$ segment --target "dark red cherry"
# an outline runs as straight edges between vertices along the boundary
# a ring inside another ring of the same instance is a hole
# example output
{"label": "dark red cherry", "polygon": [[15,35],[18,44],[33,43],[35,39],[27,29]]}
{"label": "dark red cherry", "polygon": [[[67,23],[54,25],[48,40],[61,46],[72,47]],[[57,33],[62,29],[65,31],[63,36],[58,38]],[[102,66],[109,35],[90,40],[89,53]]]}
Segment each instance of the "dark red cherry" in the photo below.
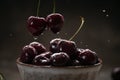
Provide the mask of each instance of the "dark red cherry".
{"label": "dark red cherry", "polygon": [[37,42],[31,42],[30,45],[36,49],[37,53],[37,55],[43,53],[47,51],[47,50],[41,43]]}
{"label": "dark red cherry", "polygon": [[30,16],[27,21],[27,23],[28,27],[27,25],[28,31],[30,31],[30,33],[34,36],[38,36],[42,34],[46,27],[46,23],[47,25],[45,18],[41,17]]}
{"label": "dark red cherry", "polygon": [[84,49],[78,48],[77,47],[75,54],[75,60],[77,58],[82,51],[84,51]]}
{"label": "dark red cherry", "polygon": [[41,54],[36,56],[35,57],[33,61],[33,64],[36,65],[50,65],[50,59]]}
{"label": "dark red cherry", "polygon": [[63,26],[64,22],[64,18],[61,14],[57,13],[53,13],[49,15],[46,17],[46,20],[48,25],[47,25],[50,30],[54,33],[58,33],[61,29]]}
{"label": "dark red cherry", "polygon": [[52,53],[56,53],[59,52],[59,44],[61,40],[62,42],[62,39],[58,38],[56,38],[50,41],[50,48],[49,48]]}
{"label": "dark red cherry", "polygon": [[70,60],[76,60],[80,53],[81,53],[82,49],[76,48],[76,49],[73,53],[70,58],[72,59]]}
{"label": "dark red cherry", "polygon": [[49,58],[50,58],[52,54],[51,52],[45,52],[39,55]]}
{"label": "dark red cherry", "polygon": [[50,60],[52,65],[55,66],[66,66],[70,59],[68,55],[66,53],[62,52],[58,53],[55,53],[51,55]]}
{"label": "dark red cherry", "polygon": [[112,80],[120,80],[120,67],[117,67],[113,69],[111,74]]}
{"label": "dark red cherry", "polygon": [[64,52],[68,54],[70,57],[70,58],[73,57],[75,53],[77,48],[76,47],[76,46],[75,42],[66,40],[62,40],[59,44],[59,46],[60,52]]}
{"label": "dark red cherry", "polygon": [[81,65],[93,65],[97,63],[98,59],[97,54],[94,52],[88,49],[85,49],[81,51],[78,57],[78,59]]}
{"label": "dark red cherry", "polygon": [[36,55],[37,53],[34,47],[30,46],[31,45],[28,45],[24,46],[22,50],[22,54],[20,56],[20,61],[24,63],[32,63],[33,59]]}

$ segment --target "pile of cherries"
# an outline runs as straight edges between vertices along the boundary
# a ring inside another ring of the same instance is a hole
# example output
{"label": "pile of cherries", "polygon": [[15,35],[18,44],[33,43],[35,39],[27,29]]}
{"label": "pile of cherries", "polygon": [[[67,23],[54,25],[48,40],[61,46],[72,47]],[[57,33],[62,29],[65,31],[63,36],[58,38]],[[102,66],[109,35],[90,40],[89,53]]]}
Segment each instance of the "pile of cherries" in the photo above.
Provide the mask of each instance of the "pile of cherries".
{"label": "pile of cherries", "polygon": [[59,38],[56,38],[50,41],[50,45],[49,50],[45,49],[47,48],[40,43],[38,42],[33,42],[28,45],[24,46],[22,50],[22,54],[20,56],[20,61],[27,64],[31,64],[41,66],[45,65],[48,66],[46,65],[57,66],[72,66],[89,65],[93,65],[97,63],[98,63],[98,58],[96,53],[88,49],[83,49],[77,48],[76,43],[72,41],[67,40]]}
{"label": "pile of cherries", "polygon": [[[59,38],[57,38],[50,41],[50,46],[48,51],[45,46],[42,44],[38,42],[32,42],[28,45],[24,46],[22,50],[22,54],[20,56],[20,61],[27,64],[31,64],[40,66],[44,65],[61,66],[71,66],[88,65],[92,65],[98,63],[98,58],[96,53],[88,49],[83,49],[77,48],[76,43],[73,41],[63,39]],[[27,27],[29,32],[34,36],[38,36],[42,34],[46,29],[50,30],[55,34],[59,32],[63,26],[64,21],[64,17],[61,14],[57,13],[51,13],[53,14],[49,14],[46,18],[42,17],[40,17],[30,16],[27,21],[28,26]]]}
{"label": "pile of cherries", "polygon": [[61,14],[57,13],[53,13],[49,14],[46,18],[42,17],[34,16],[30,16],[27,21],[27,26],[28,24],[27,28],[30,33],[34,36],[38,36],[42,34],[46,29],[50,30],[54,33],[56,34],[57,33],[60,31],[64,23],[64,18]]}

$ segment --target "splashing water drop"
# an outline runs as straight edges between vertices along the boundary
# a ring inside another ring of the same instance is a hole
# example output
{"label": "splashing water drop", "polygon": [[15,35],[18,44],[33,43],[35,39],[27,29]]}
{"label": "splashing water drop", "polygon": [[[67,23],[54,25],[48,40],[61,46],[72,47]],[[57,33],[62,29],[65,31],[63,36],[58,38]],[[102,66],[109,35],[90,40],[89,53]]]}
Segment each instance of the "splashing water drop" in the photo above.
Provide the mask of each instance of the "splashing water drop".
{"label": "splashing water drop", "polygon": [[103,9],[102,12],[103,12],[105,17],[109,17],[110,11],[110,9]]}
{"label": "splashing water drop", "polygon": [[105,9],[101,11],[105,13],[107,11]]}
{"label": "splashing water drop", "polygon": [[44,33],[41,33],[41,35],[44,35]]}
{"label": "splashing water drop", "polygon": [[106,16],[107,17],[109,17],[108,13]]}

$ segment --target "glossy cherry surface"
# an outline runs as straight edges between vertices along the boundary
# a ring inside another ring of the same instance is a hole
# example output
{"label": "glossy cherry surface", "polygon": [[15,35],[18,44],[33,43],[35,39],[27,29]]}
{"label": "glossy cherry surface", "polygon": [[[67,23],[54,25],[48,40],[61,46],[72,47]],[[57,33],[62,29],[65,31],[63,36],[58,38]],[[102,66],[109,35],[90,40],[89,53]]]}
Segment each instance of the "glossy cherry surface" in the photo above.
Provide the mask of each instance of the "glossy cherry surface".
{"label": "glossy cherry surface", "polygon": [[61,14],[57,13],[51,13],[53,14],[49,14],[46,18],[48,28],[54,33],[58,33],[61,29],[63,26],[64,22],[64,18]]}
{"label": "glossy cherry surface", "polygon": [[43,53],[47,51],[47,50],[44,45],[38,42],[31,42],[30,45],[36,49],[37,53],[37,55]]}
{"label": "glossy cherry surface", "polygon": [[20,56],[20,61],[24,63],[32,63],[33,58],[35,57],[37,53],[34,47],[30,46],[31,45],[27,45],[23,47],[22,52]]}
{"label": "glossy cherry surface", "polygon": [[46,23],[47,25],[45,18],[41,17],[30,16],[27,21],[27,28],[30,33],[34,36],[38,36],[42,34],[46,27]]}
{"label": "glossy cherry surface", "polygon": [[59,43],[63,40],[59,38],[56,38],[50,41],[50,46],[49,50],[53,53],[55,53],[59,52]]}
{"label": "glossy cherry surface", "polygon": [[51,60],[51,64],[54,66],[66,66],[70,59],[68,55],[66,53],[62,52],[58,53],[53,53],[55,54],[51,55],[50,60]]}
{"label": "glossy cherry surface", "polygon": [[94,52],[88,49],[85,49],[81,51],[78,57],[78,59],[81,65],[93,65],[97,63],[98,59],[97,54]]}
{"label": "glossy cherry surface", "polygon": [[39,55],[43,56],[47,58],[50,58],[52,54],[51,52],[45,52]]}
{"label": "glossy cherry surface", "polygon": [[75,42],[67,40],[62,40],[59,44],[60,49],[59,47],[60,51],[61,52],[65,52],[66,53],[71,57],[75,54],[77,47],[76,49],[76,45]]}
{"label": "glossy cherry surface", "polygon": [[36,65],[41,65],[39,66],[46,65],[50,65],[50,59],[46,57],[45,56],[40,54],[40,55],[35,56],[34,61],[33,59],[33,64]]}

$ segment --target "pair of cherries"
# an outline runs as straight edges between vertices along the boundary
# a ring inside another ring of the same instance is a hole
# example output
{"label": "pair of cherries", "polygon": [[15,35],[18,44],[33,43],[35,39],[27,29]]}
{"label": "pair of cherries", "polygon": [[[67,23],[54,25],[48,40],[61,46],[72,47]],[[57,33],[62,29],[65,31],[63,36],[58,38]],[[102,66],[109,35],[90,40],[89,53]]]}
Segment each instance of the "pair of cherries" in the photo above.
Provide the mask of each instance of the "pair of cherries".
{"label": "pair of cherries", "polygon": [[57,33],[60,31],[64,23],[64,18],[61,14],[57,13],[51,13],[53,14],[49,14],[46,18],[42,17],[34,16],[30,16],[27,21],[27,25],[29,25],[27,27],[29,32],[34,36],[38,36],[42,34],[44,30],[45,32],[45,29],[48,29],[52,31],[52,32],[56,34]]}

